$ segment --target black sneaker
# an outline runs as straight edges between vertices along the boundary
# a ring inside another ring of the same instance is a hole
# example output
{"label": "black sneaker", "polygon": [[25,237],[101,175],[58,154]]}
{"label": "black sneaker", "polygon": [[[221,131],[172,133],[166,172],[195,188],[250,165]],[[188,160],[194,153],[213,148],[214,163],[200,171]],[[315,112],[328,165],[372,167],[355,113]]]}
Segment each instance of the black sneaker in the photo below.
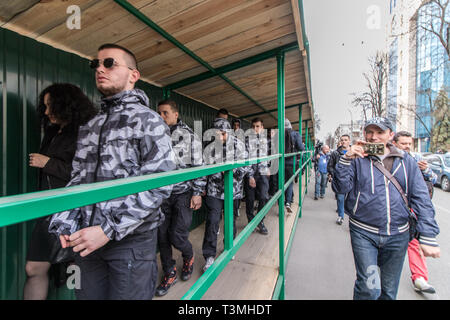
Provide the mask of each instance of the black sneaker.
{"label": "black sneaker", "polygon": [[193,272],[194,257],[190,258],[192,259],[184,259],[183,262],[183,266],[181,278],[184,282],[185,281],[189,280]]}
{"label": "black sneaker", "polygon": [[268,231],[264,224],[262,223],[261,222],[258,226],[258,232],[264,235],[268,235]]}
{"label": "black sneaker", "polygon": [[177,279],[176,267],[174,267],[172,271],[168,273],[165,274],[161,282],[161,283],[156,289],[155,295],[158,296],[162,296],[166,295],[170,287],[176,283]]}

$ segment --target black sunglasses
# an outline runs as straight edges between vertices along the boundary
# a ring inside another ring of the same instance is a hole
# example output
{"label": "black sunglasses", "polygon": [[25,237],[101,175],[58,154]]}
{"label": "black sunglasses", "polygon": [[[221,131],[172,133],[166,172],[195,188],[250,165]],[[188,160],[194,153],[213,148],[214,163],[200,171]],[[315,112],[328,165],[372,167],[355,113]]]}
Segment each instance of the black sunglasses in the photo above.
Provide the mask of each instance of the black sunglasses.
{"label": "black sunglasses", "polygon": [[105,58],[103,61],[99,59],[94,59],[90,61],[90,68],[95,69],[96,69],[100,66],[101,62],[105,68],[109,69],[113,67],[114,65],[117,66],[124,66],[131,70],[133,70],[134,69],[130,67],[125,65],[121,65],[117,63],[114,59],[115,58]]}

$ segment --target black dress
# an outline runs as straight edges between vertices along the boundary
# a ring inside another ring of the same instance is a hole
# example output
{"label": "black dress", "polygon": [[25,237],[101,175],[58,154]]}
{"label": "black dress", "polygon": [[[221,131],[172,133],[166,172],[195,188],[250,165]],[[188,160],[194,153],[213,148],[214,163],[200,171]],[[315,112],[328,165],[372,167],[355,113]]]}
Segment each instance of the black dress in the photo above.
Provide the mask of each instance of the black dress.
{"label": "black dress", "polygon": [[[77,130],[70,126],[66,126],[59,132],[59,125],[50,125],[45,130],[39,153],[47,156],[50,158],[45,167],[39,170],[39,190],[45,190],[64,187],[70,180],[72,165],[72,160],[76,151],[77,139]],[[28,252],[27,253],[27,261],[42,261],[51,262],[52,258],[51,255],[55,242],[59,243],[59,239],[55,235],[48,232],[48,227],[52,215],[37,219],[31,238]]]}

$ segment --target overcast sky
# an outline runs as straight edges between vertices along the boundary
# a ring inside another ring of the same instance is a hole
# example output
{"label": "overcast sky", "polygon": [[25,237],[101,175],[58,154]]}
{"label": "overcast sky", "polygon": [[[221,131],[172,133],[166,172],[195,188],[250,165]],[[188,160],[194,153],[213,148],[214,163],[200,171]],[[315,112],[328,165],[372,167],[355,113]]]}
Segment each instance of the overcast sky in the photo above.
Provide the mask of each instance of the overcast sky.
{"label": "overcast sky", "polygon": [[310,46],[311,74],[313,99],[315,110],[321,121],[321,129],[316,136],[322,141],[328,132],[333,133],[340,123],[350,123],[350,109],[354,120],[361,118],[360,114],[351,104],[351,93],[363,91],[365,85],[362,73],[369,70],[368,57],[375,54],[377,50],[385,50],[386,24],[389,18],[389,0],[304,0],[304,12],[307,34]]}

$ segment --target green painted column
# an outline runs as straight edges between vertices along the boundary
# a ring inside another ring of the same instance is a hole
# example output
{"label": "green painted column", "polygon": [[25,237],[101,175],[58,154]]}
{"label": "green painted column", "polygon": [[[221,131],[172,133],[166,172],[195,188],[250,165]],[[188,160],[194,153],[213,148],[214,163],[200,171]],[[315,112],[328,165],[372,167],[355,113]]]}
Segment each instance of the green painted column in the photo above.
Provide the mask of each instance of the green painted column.
{"label": "green painted column", "polygon": [[171,90],[165,87],[163,87],[163,98],[164,100],[170,98],[171,92]]}
{"label": "green painted column", "polygon": [[279,158],[278,175],[278,187],[282,192],[278,201],[279,211],[279,281],[281,281],[281,285],[279,298],[284,301],[285,295],[285,283],[284,244],[284,206],[285,196],[284,192],[285,178],[285,141],[284,137],[285,125],[285,85],[284,64],[285,60],[284,53],[277,55],[277,90],[278,122],[279,153],[283,155]]}
{"label": "green painted column", "polygon": [[[299,180],[298,178],[299,184],[299,192],[298,190],[299,198],[298,202],[299,204],[299,213],[298,217],[301,218],[302,214],[302,182],[302,169],[299,174]],[[299,132],[301,138],[302,136],[302,110],[303,104],[300,104],[299,107]],[[302,153],[299,157],[299,168],[302,168],[303,164],[303,160],[304,154]]]}
{"label": "green painted column", "polygon": [[[306,120],[305,131],[305,144],[306,150],[310,151],[309,150],[309,144],[308,129],[307,122]],[[307,163],[306,167],[305,184],[305,194],[307,194],[308,181],[309,171],[309,166]]]}
{"label": "green painted column", "polygon": [[225,171],[224,177],[224,235],[225,239],[224,240],[224,244],[225,250],[231,249],[233,245],[233,221],[234,217],[233,210],[233,169]]}

